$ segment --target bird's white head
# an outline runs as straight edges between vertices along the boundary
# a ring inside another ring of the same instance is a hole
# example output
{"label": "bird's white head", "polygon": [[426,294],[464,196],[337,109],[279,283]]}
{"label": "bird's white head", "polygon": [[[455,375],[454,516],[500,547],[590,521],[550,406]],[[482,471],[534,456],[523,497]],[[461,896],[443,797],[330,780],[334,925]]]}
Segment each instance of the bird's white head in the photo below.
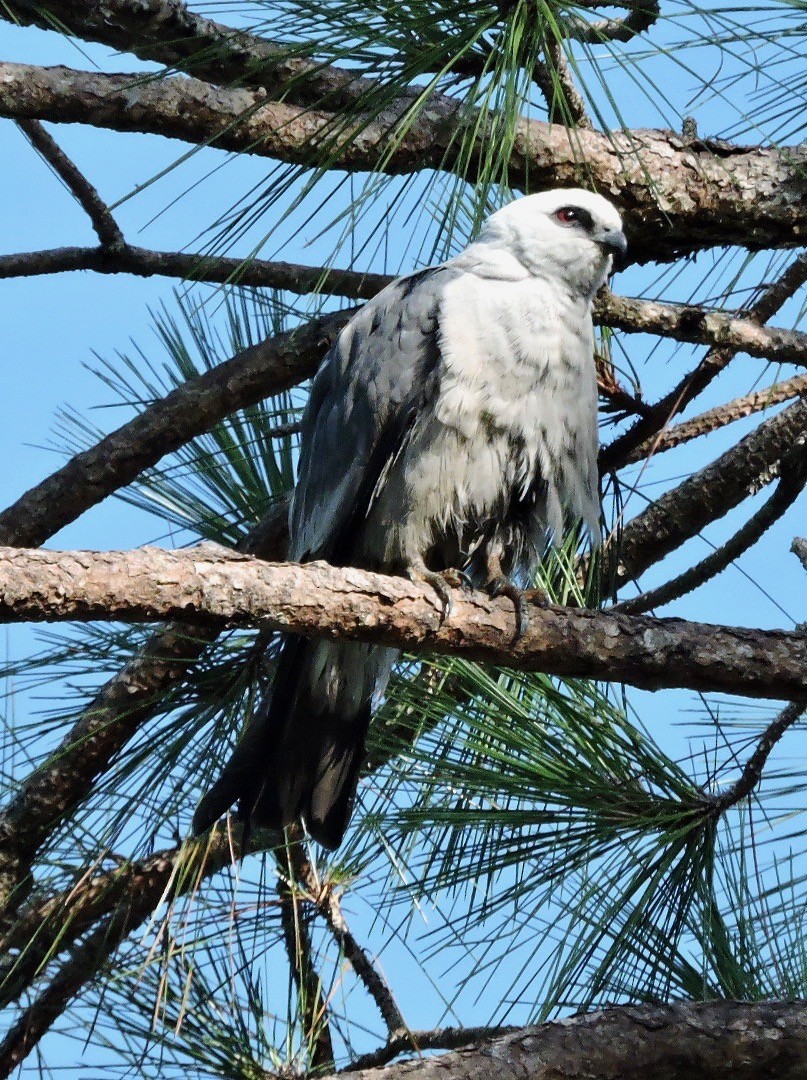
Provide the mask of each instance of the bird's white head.
{"label": "bird's white head", "polygon": [[598,194],[582,189],[554,189],[515,200],[493,214],[484,224],[476,243],[503,248],[521,264],[531,276],[563,281],[575,292],[591,297],[605,281],[612,267],[613,256],[623,256],[628,248],[619,213],[610,202]]}

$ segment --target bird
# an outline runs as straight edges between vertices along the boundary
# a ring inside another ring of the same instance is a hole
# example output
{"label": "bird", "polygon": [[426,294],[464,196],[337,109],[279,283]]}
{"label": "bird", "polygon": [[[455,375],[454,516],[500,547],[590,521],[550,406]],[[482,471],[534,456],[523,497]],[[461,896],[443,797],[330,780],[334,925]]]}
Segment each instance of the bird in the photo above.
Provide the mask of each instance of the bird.
{"label": "bird", "polygon": [[[327,353],[313,381],[301,425],[298,479],[289,511],[289,560],[315,560],[409,577],[433,585],[446,608],[451,606],[451,583],[459,573],[466,584],[519,598],[551,541],[561,537],[568,520],[580,520],[593,538],[599,536],[598,427],[591,302],[628,246],[618,209],[603,196],[584,189],[556,189],[518,197],[487,217],[474,241],[452,259],[394,280],[350,318]],[[349,823],[373,709],[381,699],[399,652],[392,648],[341,640],[307,639],[291,632],[283,638],[270,693],[254,714],[218,779],[197,806],[192,829],[198,836],[237,802],[246,827],[282,828],[299,820],[311,838],[330,850],[339,846]]]}

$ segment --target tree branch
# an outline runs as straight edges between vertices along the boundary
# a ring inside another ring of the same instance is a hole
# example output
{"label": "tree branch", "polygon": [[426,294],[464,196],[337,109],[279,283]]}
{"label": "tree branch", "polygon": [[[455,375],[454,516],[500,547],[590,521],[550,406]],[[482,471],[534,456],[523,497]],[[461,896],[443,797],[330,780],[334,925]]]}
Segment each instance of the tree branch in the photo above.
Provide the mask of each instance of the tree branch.
{"label": "tree branch", "polygon": [[[738,351],[779,362],[807,366],[807,334],[797,331],[762,326],[753,311],[746,316],[710,309],[695,305],[682,305],[618,296],[610,292],[598,298],[596,310],[600,321],[611,327],[629,333],[650,333],[694,344],[708,344],[715,348],[731,350],[732,355]],[[800,270],[802,262],[807,277],[807,252],[799,260]]]}
{"label": "tree branch", "polygon": [[660,0],[640,0],[622,5],[629,8],[629,13],[625,18],[611,19],[603,19],[590,22],[578,16],[569,19],[568,35],[579,41],[592,44],[599,44],[605,41],[627,42],[650,29],[660,16]]}
{"label": "tree branch", "polygon": [[102,249],[114,249],[123,245],[123,235],[108,208],[100,198],[97,191],[63,152],[45,129],[36,120],[19,120],[18,125],[34,147],[62,180],[87,214],[102,245]]}
{"label": "tree branch", "polygon": [[386,1025],[390,1041],[405,1035],[409,1029],[385,979],[350,931],[342,912],[339,891],[332,882],[319,880],[312,866],[298,844],[291,855],[295,878],[306,888],[308,898],[325,921],[341,951],[376,1004]]}
{"label": "tree branch", "polygon": [[773,495],[731,539],[698,564],[659,587],[614,605],[611,609],[631,614],[637,614],[653,610],[694,590],[718,574],[757,542],[766,531],[792,506],[807,482],[807,444],[799,444],[781,461],[779,482]]}
{"label": "tree branch", "polygon": [[794,398],[807,396],[807,374],[796,376],[764,389],[744,396],[712,409],[662,432],[657,437],[639,445],[635,450],[624,455],[623,465],[632,464],[679,446],[695,438],[702,437],[735,421]]}
{"label": "tree branch", "polygon": [[712,798],[711,804],[712,812],[718,816],[748,797],[761,780],[763,770],[771,751],[788,729],[799,720],[807,708],[807,698],[787,705],[765,730],[754,752],[746,764],[739,779],[723,793]]}
{"label": "tree branch", "polygon": [[[758,1080],[765,1076],[783,1080],[803,1080],[807,1066],[807,1007],[802,1003],[747,1003],[720,1001],[716,1002],[614,1007],[517,1031],[475,1044],[470,1033],[463,1049],[437,1056],[421,1057],[381,1069],[368,1069],[352,1074],[358,1080],[489,1080],[518,1076],[524,1080],[628,1080],[651,1076],[656,1080]],[[441,1047],[440,1034],[417,1033],[424,1049]],[[456,1046],[456,1031],[450,1031],[449,1045]]]}
{"label": "tree branch", "polygon": [[[152,715],[166,692],[178,683],[222,629],[218,626],[189,628],[183,623],[170,623],[153,634],[144,647],[98,692],[48,760],[26,778],[0,816],[0,912],[15,908],[21,897],[17,887],[24,881],[37,852],[49,835],[91,793],[93,782],[121,748]],[[286,551],[288,503],[281,499],[245,539],[241,549],[264,559],[283,559]]]}
{"label": "tree branch", "polygon": [[[262,90],[216,88],[192,78],[178,77],[144,81],[141,75],[107,75],[3,62],[0,66],[0,116],[86,123],[122,131],[141,131],[307,165],[323,163],[349,170],[383,169],[392,174],[453,167],[459,144],[457,126],[475,133],[476,154],[481,156],[489,125],[456,101],[433,95],[414,120],[401,129],[399,121],[412,110],[412,98],[403,98],[381,116],[345,122],[344,115],[270,101]],[[685,137],[663,130],[603,133],[579,128],[570,133],[559,125],[520,118],[509,168],[513,185],[526,189],[595,183],[604,194],[614,193],[623,208],[634,261],[669,259],[705,247],[735,245],[751,249],[796,246],[807,229],[807,147],[749,148]],[[472,155],[470,179],[477,160]]]}
{"label": "tree branch", "polygon": [[280,901],[281,922],[286,950],[294,981],[297,987],[303,1031],[309,1046],[309,1069],[319,1071],[335,1068],[333,1047],[327,1015],[327,1007],[320,979],[314,966],[308,913],[301,902],[304,885],[298,879],[292,848],[299,848],[299,841],[291,840],[284,849],[278,849],[275,854],[278,871],[277,890]]}
{"label": "tree branch", "polygon": [[[96,877],[79,889],[32,907],[8,930],[2,942],[12,948],[23,948],[25,931],[36,928],[38,937],[13,963],[2,988],[4,999],[10,999],[36,976],[38,964],[54,949],[70,948],[70,953],[41,994],[28,1006],[0,1044],[0,1077],[7,1077],[30,1052],[83,987],[90,982],[128,934],[148,917],[173,885],[175,898],[195,888],[200,876],[209,876],[232,862],[232,842],[225,828],[216,828],[207,836]],[[192,860],[199,861],[200,872],[177,875],[177,869]],[[63,936],[65,909],[72,919]],[[72,944],[95,925],[80,946]]]}
{"label": "tree branch", "polygon": [[256,259],[245,259],[180,252],[162,252],[137,247],[124,242],[117,250],[111,251],[102,247],[67,247],[47,250],[0,255],[0,278],[27,277],[78,270],[90,270],[104,274],[127,273],[143,277],[164,276],[190,281],[281,289],[301,294],[323,294],[344,296],[353,299],[370,299],[391,280],[391,276]]}
{"label": "tree branch", "polygon": [[0,514],[0,544],[37,545],[117,489],[134,480],[138,474],[234,410],[292,386],[315,371],[331,340],[355,311],[349,309],[317,318],[309,323],[247,349],[212,370],[186,382],[88,450],[78,454]]}
{"label": "tree branch", "polygon": [[512,602],[504,598],[492,600],[483,592],[454,596],[453,611],[443,618],[441,598],[427,585],[350,568],[338,569],[319,562],[302,565],[264,563],[209,544],[179,552],[147,547],[131,552],[59,552],[10,548],[0,549],[0,622],[90,619],[136,621],[181,618],[196,624],[256,625],[305,635],[339,637],[413,650],[455,654],[486,662],[551,674],[620,681],[645,688],[680,687],[706,691],[794,699],[807,689],[807,638],[803,634],[724,627],[603,612],[546,607],[537,593],[529,607],[530,627],[518,641]]}
{"label": "tree branch", "polygon": [[[626,432],[600,451],[600,467],[602,472],[614,471],[622,467],[639,445],[654,437],[713,381],[716,376],[729,364],[736,354],[736,348],[714,346],[694,369]],[[748,319],[759,324],[766,323],[807,280],[807,250],[793,261],[779,279],[767,287],[759,299],[748,312]]]}
{"label": "tree branch", "polygon": [[162,64],[169,68],[192,72],[203,80],[228,86],[249,84],[263,87],[270,96],[289,96],[296,104],[325,103],[334,108],[355,103],[359,94],[376,84],[352,72],[328,66],[300,54],[300,49],[218,23],[193,12],[180,0],[49,0],[45,4],[30,0],[6,0],[0,7],[0,17],[21,25],[34,25],[49,31],[57,27],[83,39],[103,43],[120,52]]}
{"label": "tree branch", "polygon": [[765,422],[705,468],[695,473],[677,487],[663,495],[628,523],[622,535],[618,553],[617,580],[621,582],[639,577],[647,568],[693,537],[710,523],[722,517],[756,490],[775,479],[779,472],[779,461],[807,435],[807,400],[802,399]]}
{"label": "tree branch", "polygon": [[[161,252],[122,243],[113,251],[100,247],[72,247],[0,255],[0,279],[89,269],[104,274],[128,273],[145,277],[159,275],[201,282],[282,289],[299,294],[329,294],[359,300],[369,300],[393,280],[394,276],[257,259],[245,259],[180,252]],[[762,326],[752,318],[694,305],[678,305],[621,296],[605,290],[595,299],[594,312],[595,322],[629,333],[653,333],[682,342],[715,346],[726,346],[774,362],[807,365],[807,333],[781,328]]]}

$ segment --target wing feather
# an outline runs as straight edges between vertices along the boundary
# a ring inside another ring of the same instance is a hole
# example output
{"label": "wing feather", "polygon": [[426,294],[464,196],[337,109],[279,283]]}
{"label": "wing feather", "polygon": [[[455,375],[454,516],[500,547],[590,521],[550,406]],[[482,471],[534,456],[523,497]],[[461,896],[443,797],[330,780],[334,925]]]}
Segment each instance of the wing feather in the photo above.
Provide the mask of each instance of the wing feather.
{"label": "wing feather", "polygon": [[444,284],[456,273],[441,265],[395,281],[368,303],[342,332],[317,373],[303,420],[299,474],[290,514],[290,558],[300,562],[323,557],[336,564],[349,560],[357,525],[365,517],[387,464],[399,451],[421,406],[436,390],[439,354],[438,335],[439,312]]}

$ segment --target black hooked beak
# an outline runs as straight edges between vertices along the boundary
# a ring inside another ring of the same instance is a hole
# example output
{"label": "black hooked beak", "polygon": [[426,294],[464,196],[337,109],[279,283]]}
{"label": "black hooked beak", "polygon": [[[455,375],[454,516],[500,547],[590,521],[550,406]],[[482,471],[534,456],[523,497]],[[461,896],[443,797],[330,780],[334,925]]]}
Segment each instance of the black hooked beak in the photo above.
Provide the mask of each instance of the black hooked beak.
{"label": "black hooked beak", "polygon": [[623,232],[619,230],[612,230],[595,236],[595,241],[605,252],[613,257],[615,268],[621,268],[625,263],[625,258],[628,247],[626,238]]}

